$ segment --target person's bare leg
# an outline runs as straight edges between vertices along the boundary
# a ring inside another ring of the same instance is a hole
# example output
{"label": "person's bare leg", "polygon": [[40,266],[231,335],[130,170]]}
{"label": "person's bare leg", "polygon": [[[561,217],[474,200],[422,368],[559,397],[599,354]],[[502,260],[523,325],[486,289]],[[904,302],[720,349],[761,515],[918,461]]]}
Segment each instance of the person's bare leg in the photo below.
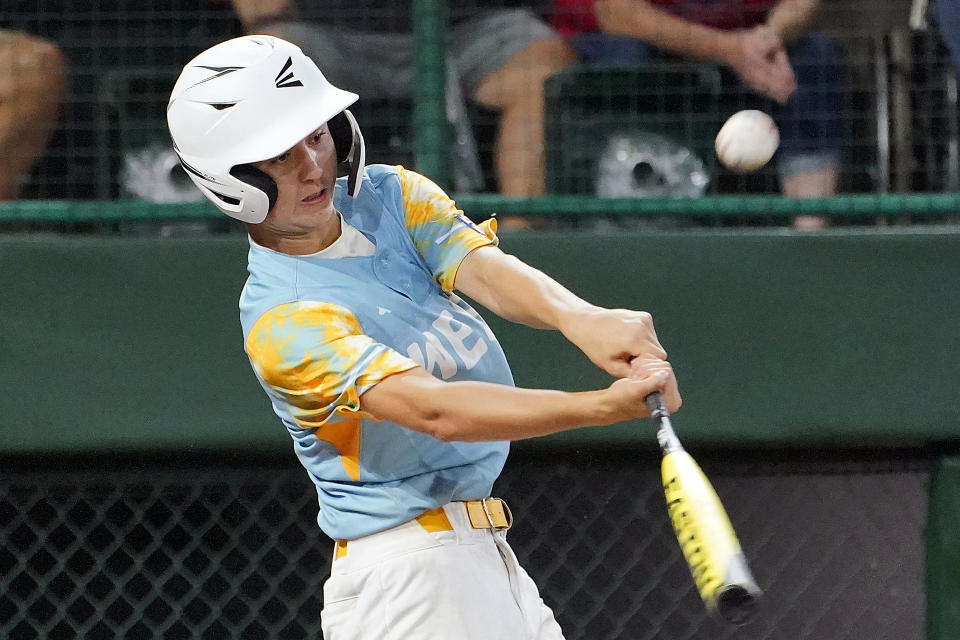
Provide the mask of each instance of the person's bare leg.
{"label": "person's bare leg", "polygon": [[232,0],[232,6],[244,29],[246,34],[263,33],[259,26],[264,20],[275,19],[281,17],[288,18],[296,15],[298,7],[290,0]]}
{"label": "person's bare leg", "polygon": [[[829,197],[836,194],[837,178],[837,169],[832,167],[796,174],[782,179],[782,191],[784,196],[795,198],[816,198]],[[793,225],[795,229],[806,231],[814,231],[822,229],[828,225],[825,217],[813,215],[801,215],[794,218]]]}
{"label": "person's bare leg", "polygon": [[544,150],[544,81],[550,76],[576,61],[576,54],[564,40],[535,40],[528,47],[511,57],[501,68],[485,77],[471,96],[480,104],[501,111],[494,153],[494,168],[498,177],[500,193],[513,196],[536,196],[545,193]]}
{"label": "person's bare leg", "polygon": [[0,150],[0,200],[8,200],[16,197],[20,181],[32,168],[45,147],[55,126],[65,87],[65,62],[61,52],[53,43],[25,34],[19,34],[0,42]]}

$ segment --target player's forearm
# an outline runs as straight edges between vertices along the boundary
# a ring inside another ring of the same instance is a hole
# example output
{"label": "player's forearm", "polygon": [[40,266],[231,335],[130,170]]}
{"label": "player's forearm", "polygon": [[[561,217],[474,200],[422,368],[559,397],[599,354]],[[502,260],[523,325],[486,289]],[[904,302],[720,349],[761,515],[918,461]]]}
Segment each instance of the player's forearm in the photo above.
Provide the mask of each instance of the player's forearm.
{"label": "player's forearm", "polygon": [[505,319],[541,329],[562,329],[566,319],[573,314],[587,312],[595,307],[577,296],[542,272],[495,248],[487,247],[474,252],[463,261],[457,276],[457,289]]}
{"label": "player's forearm", "polygon": [[672,410],[678,409],[681,401],[668,363],[650,359],[638,362],[627,378],[619,379],[606,389],[578,392],[517,388],[505,385],[474,381],[443,382],[419,367],[389,376],[369,389],[361,396],[360,407],[364,413],[393,422],[444,441],[482,441],[513,440],[551,434],[579,427],[600,426],[647,415],[644,399],[654,391],[661,389]]}
{"label": "player's forearm", "polygon": [[635,0],[634,8],[628,20],[620,24],[612,33],[634,37],[650,45],[670,52],[683,57],[726,63],[735,52],[735,42],[729,33],[685,20],[642,0]]}
{"label": "player's forearm", "polygon": [[438,439],[450,441],[476,441],[513,440],[553,434],[575,428],[610,424],[604,400],[606,390],[567,392],[553,390],[527,389],[477,382],[455,382],[444,385],[444,389],[430,400],[428,412],[421,414],[418,429],[429,433]]}
{"label": "player's forearm", "polygon": [[769,12],[766,23],[779,34],[784,43],[788,44],[801,37],[808,27],[819,5],[819,0],[782,0]]}
{"label": "player's forearm", "polygon": [[520,263],[520,268],[512,287],[508,283],[500,293],[499,304],[502,317],[536,328],[554,330],[563,328],[566,318],[573,314],[588,312],[596,307],[576,295],[542,272]]}
{"label": "player's forearm", "polygon": [[[505,385],[474,381],[443,382],[419,368],[388,377],[365,392],[361,398],[361,410],[380,419],[392,421],[444,441],[486,441],[519,439],[550,434],[573,428],[609,424],[624,417],[624,404],[610,389],[580,392],[517,388]],[[638,400],[627,407],[628,412],[643,403]]]}

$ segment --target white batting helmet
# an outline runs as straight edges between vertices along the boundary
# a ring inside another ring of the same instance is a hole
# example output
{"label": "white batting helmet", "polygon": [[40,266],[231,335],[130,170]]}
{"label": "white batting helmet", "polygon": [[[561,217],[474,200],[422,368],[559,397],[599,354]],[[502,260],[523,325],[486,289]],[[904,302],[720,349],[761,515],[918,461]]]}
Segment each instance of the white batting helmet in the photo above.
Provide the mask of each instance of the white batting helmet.
{"label": "white batting helmet", "polygon": [[365,161],[364,141],[356,121],[347,108],[359,98],[356,94],[339,89],[329,83],[312,60],[293,44],[271,36],[256,35],[236,38],[218,44],[201,53],[186,65],[173,88],[167,110],[167,120],[174,147],[186,172],[207,198],[227,215],[248,223],[260,223],[265,219],[277,196],[277,185],[267,174],[253,167],[251,163],[270,159],[287,151],[326,122],[336,148],[338,162],[349,163],[348,192],[356,196]]}

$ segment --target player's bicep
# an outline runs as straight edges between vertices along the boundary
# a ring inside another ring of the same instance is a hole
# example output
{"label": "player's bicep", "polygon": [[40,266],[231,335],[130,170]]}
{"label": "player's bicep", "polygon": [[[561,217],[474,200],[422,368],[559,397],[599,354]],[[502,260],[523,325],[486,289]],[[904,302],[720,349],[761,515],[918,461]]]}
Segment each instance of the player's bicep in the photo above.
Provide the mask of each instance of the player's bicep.
{"label": "player's bicep", "polygon": [[491,246],[475,248],[463,259],[456,273],[455,284],[456,290],[491,310],[496,310],[498,301],[497,290],[497,283],[503,280],[502,271],[508,267],[509,257],[497,247]]}
{"label": "player's bicep", "polygon": [[391,421],[419,431],[426,431],[432,420],[432,402],[442,391],[445,382],[436,378],[419,366],[409,370],[391,375],[366,391],[361,400],[361,407],[364,412],[378,419]]}
{"label": "player's bicep", "polygon": [[462,261],[456,277],[456,289],[504,319],[540,328],[555,328],[556,307],[567,292],[542,272],[526,264],[515,256],[502,252],[498,247],[481,247],[473,251]]}

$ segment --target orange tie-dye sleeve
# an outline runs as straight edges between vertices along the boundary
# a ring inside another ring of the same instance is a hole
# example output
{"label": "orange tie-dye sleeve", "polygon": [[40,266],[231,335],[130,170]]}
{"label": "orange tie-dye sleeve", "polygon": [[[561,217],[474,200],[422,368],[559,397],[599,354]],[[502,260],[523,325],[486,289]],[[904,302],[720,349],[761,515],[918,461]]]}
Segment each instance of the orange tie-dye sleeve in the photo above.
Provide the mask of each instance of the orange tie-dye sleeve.
{"label": "orange tie-dye sleeve", "polygon": [[361,411],[360,395],[388,376],[414,368],[418,364],[364,334],[354,315],[346,309],[334,304],[314,302],[296,302],[275,307],[260,317],[249,333],[245,346],[256,373],[276,395],[282,399],[297,425],[304,428],[318,428],[329,422],[370,416]]}
{"label": "orange tie-dye sleeve", "polygon": [[429,266],[435,279],[445,291],[453,291],[457,270],[464,257],[478,247],[498,244],[495,219],[490,219],[478,225],[474,223],[459,209],[451,198],[436,184],[420,174],[398,167],[405,209],[405,222],[414,244]]}

